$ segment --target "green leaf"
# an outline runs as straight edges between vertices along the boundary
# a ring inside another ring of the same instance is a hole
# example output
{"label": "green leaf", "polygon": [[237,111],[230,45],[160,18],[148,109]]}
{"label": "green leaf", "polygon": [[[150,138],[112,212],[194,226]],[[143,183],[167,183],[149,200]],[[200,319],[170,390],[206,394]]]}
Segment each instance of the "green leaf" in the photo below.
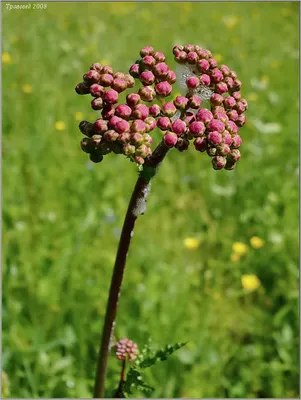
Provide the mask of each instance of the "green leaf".
{"label": "green leaf", "polygon": [[171,346],[170,344],[156,352],[154,354],[144,358],[145,359],[141,360],[141,357],[136,364],[140,368],[147,368],[155,364],[160,361],[164,361],[173,353],[187,344],[187,342],[179,342]]}
{"label": "green leaf", "polygon": [[127,397],[127,395],[132,394],[133,389],[140,390],[144,394],[148,394],[154,390],[154,389],[145,382],[144,381],[142,376],[138,370],[134,367],[131,367],[127,375],[126,381],[125,381],[123,385],[122,392],[125,397]]}

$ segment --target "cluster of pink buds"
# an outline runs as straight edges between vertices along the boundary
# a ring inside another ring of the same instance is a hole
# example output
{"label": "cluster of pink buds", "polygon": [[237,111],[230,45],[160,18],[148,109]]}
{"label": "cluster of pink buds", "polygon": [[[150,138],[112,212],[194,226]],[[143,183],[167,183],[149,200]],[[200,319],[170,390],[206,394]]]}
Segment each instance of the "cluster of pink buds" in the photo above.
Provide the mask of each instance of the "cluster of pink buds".
{"label": "cluster of pink buds", "polygon": [[[111,67],[93,63],[88,73],[84,75],[84,81],[75,86],[78,94],[91,94],[94,98],[91,103],[93,110],[101,110],[102,117],[91,123],[83,120],[78,127],[86,137],[81,142],[82,150],[90,154],[90,159],[95,162],[101,162],[104,155],[111,152],[123,154],[141,166],[152,153],[151,147],[152,141],[151,133],[157,126],[164,134],[163,141],[168,148],[176,148],[180,151],[187,150],[192,140],[197,151],[204,152],[211,156],[214,169],[233,169],[240,156],[239,148],[242,140],[237,131],[247,122],[244,113],[247,108],[247,102],[240,94],[241,84],[236,74],[225,65],[218,66],[210,51],[202,49],[198,46],[189,45],[183,46],[178,45],[173,48],[175,59],[178,64],[177,74],[166,65],[164,53],[156,52],[150,45],[140,50],[141,59],[131,66],[128,74],[114,73]],[[127,95],[125,104],[119,104],[119,94],[135,86],[135,78],[140,84],[137,90]],[[183,96],[178,96],[171,101],[164,100],[172,94],[172,85],[177,81],[183,92]],[[211,102],[208,108],[203,105],[205,101]]]}
{"label": "cluster of pink buds", "polygon": [[137,344],[131,340],[127,338],[126,338],[119,340],[116,344],[116,356],[118,360],[126,360],[127,356],[129,361],[134,361],[139,353]]}
{"label": "cluster of pink buds", "polygon": [[[246,120],[244,113],[247,108],[247,101],[242,98],[240,91],[242,84],[237,78],[237,74],[225,65],[218,66],[210,51],[203,49],[198,46],[190,45],[182,46],[178,45],[173,48],[175,59],[178,64],[177,72],[178,82],[185,95],[177,97],[173,102],[181,112],[182,118],[171,123],[171,128],[166,141],[171,143],[171,137],[176,138],[174,134],[179,135],[179,127],[181,131],[181,138],[184,139],[188,148],[189,140],[194,139],[194,146],[197,151],[205,152],[212,157],[213,169],[233,169],[240,158],[240,153],[238,149],[243,141],[237,131],[245,124]],[[210,101],[210,107],[206,109],[201,102]],[[181,121],[187,123],[185,128]]]}

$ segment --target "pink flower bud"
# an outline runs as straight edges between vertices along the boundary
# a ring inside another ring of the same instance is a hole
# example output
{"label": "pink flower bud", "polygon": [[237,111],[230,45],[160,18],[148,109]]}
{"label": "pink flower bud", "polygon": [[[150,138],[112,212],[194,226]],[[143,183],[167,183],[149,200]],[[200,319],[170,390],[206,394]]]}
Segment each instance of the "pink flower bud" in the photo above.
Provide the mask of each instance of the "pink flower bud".
{"label": "pink flower bud", "polygon": [[217,67],[217,61],[213,58],[209,58],[208,61],[211,68],[213,68]]}
{"label": "pink flower bud", "polygon": [[192,136],[196,137],[200,136],[204,133],[206,128],[205,127],[204,123],[200,121],[193,121],[189,126],[189,131]]}
{"label": "pink flower bud", "polygon": [[145,161],[144,158],[137,156],[135,158],[135,162],[140,165],[143,165]]}
{"label": "pink flower bud", "polygon": [[159,117],[157,123],[158,128],[162,130],[162,131],[170,129],[171,125],[171,122],[169,118],[167,117]]}
{"label": "pink flower bud", "polygon": [[104,74],[102,75],[101,75],[99,80],[100,84],[104,86],[104,87],[108,87],[112,84],[114,79],[112,75],[108,74]]}
{"label": "pink flower bud", "polygon": [[172,122],[172,131],[177,135],[179,136],[185,133],[187,129],[187,127],[186,123],[182,120],[179,119]]}
{"label": "pink flower bud", "polygon": [[210,54],[208,50],[202,49],[198,52],[199,57],[203,59],[208,59],[210,58]]}
{"label": "pink flower bud", "polygon": [[240,151],[237,149],[232,149],[230,152],[228,157],[230,157],[228,158],[236,162],[239,161],[239,160],[241,156]]}
{"label": "pink flower bud", "polygon": [[229,74],[231,78],[236,79],[237,77],[237,73],[234,71],[230,71],[230,74]]}
{"label": "pink flower bud", "polygon": [[223,169],[225,166],[227,161],[225,157],[219,156],[215,156],[212,160],[212,164],[214,169],[217,170]]}
{"label": "pink flower bud", "polygon": [[102,71],[101,70],[102,74],[109,74],[113,75],[113,70],[111,66],[103,66]]}
{"label": "pink flower bud", "polygon": [[227,96],[224,100],[224,103],[225,107],[229,109],[229,108],[233,108],[236,104],[236,100],[231,96]]}
{"label": "pink flower bud", "polygon": [[226,77],[224,80],[225,83],[227,84],[228,90],[232,90],[233,87],[234,89],[234,80],[230,77]]}
{"label": "pink flower bud", "polygon": [[175,60],[180,63],[185,63],[187,58],[187,55],[185,51],[181,51],[175,56]]}
{"label": "pink flower bud", "polygon": [[102,141],[102,136],[100,135],[96,135],[98,134],[94,135],[91,138],[91,142],[95,148],[98,148],[100,144]]}
{"label": "pink flower bud", "polygon": [[[225,129],[225,124],[221,121],[217,119],[213,119],[209,122],[208,127],[208,129],[211,131],[219,131],[217,132],[222,133]],[[227,122],[230,123],[231,121]]]}
{"label": "pink flower bud", "polygon": [[125,80],[117,78],[115,78],[112,83],[111,87],[117,91],[119,93],[120,93],[127,89],[127,82]]}
{"label": "pink flower bud", "polygon": [[138,92],[138,93],[143,101],[150,102],[156,97],[156,93],[153,87],[151,86],[145,86],[141,88],[140,88]]}
{"label": "pink flower bud", "polygon": [[92,63],[90,67],[90,70],[94,70],[98,72],[99,74],[102,70],[103,66],[99,63],[95,62],[96,63]]}
{"label": "pink flower bud", "polygon": [[221,156],[227,156],[230,152],[230,146],[224,143],[222,143],[218,146],[217,147],[217,154]]}
{"label": "pink flower bud", "polygon": [[206,74],[202,74],[200,77],[200,83],[205,86],[209,86],[211,82],[210,76]]}
{"label": "pink flower bud", "polygon": [[220,69],[223,74],[224,78],[225,77],[229,76],[230,72],[230,71],[229,67],[225,65],[221,65]]}
{"label": "pink flower bud", "polygon": [[149,132],[155,129],[157,125],[157,121],[152,117],[148,117],[144,120],[146,128],[146,132]]}
{"label": "pink flower bud", "polygon": [[241,146],[242,142],[242,140],[240,136],[239,135],[235,135],[231,138],[233,139],[232,147],[235,149],[239,148]]}
{"label": "pink flower bud", "polygon": [[143,134],[144,133],[146,129],[146,125],[145,122],[140,119],[137,119],[133,121],[131,125],[131,132],[137,132],[141,134]]}
{"label": "pink flower bud", "polygon": [[140,56],[142,57],[147,56],[151,55],[150,56],[154,55],[154,51],[153,47],[149,46],[147,46],[143,48],[140,51]]}
{"label": "pink flower bud", "polygon": [[237,119],[236,122],[237,126],[242,127],[244,124],[245,126],[246,120],[246,118],[244,114],[240,114]]}
{"label": "pink flower bud", "polygon": [[184,110],[185,110],[187,106],[189,101],[188,98],[187,98],[183,96],[177,96],[174,100],[173,102],[177,109]]}
{"label": "pink flower bud", "polygon": [[226,93],[228,91],[228,87],[227,87],[226,83],[222,82],[216,84],[215,89],[218,92],[216,93],[222,94]]}
{"label": "pink flower bud", "polygon": [[136,146],[143,144],[143,135],[137,132],[131,134],[131,143],[135,145]]}
{"label": "pink flower bud", "polygon": [[150,71],[145,71],[141,73],[140,77],[140,81],[145,85],[152,85],[154,83],[155,79],[155,78],[154,74]]}
{"label": "pink flower bud", "polygon": [[102,111],[102,117],[105,119],[109,119],[114,115],[115,111],[115,109],[113,105],[109,104],[108,104],[106,105],[105,105]]}
{"label": "pink flower bud", "polygon": [[228,116],[230,120],[235,121],[233,122],[237,121],[238,117],[238,114],[236,110],[231,110],[227,112],[227,116]]}
{"label": "pink flower bud", "polygon": [[148,153],[148,148],[145,144],[141,144],[136,150],[135,154],[136,156],[144,158],[147,157]]}
{"label": "pink flower bud", "polygon": [[131,137],[129,132],[124,132],[120,134],[119,133],[118,141],[121,143],[128,143],[130,141],[130,137]]}
{"label": "pink flower bud", "polygon": [[226,122],[226,128],[229,132],[231,134],[236,134],[238,131],[238,126],[232,121],[230,120]]}
{"label": "pink flower bud", "polygon": [[183,51],[184,47],[181,45],[175,45],[173,48],[173,54],[176,55],[181,51]]}
{"label": "pink flower bud", "polygon": [[242,86],[242,82],[240,80],[236,79],[234,79],[234,83],[233,88],[235,91],[239,91],[240,90]]}
{"label": "pink flower bud", "polygon": [[104,101],[108,104],[114,104],[118,102],[118,92],[113,89],[110,89],[105,92],[103,97]]}
{"label": "pink flower bud", "polygon": [[115,114],[120,117],[127,120],[130,118],[132,111],[132,110],[128,105],[124,104],[121,104],[117,106],[115,110]]}
{"label": "pink flower bud", "polygon": [[196,64],[199,58],[197,53],[193,51],[192,51],[187,54],[187,62],[190,64]]}
{"label": "pink flower bud", "polygon": [[151,136],[147,133],[146,133],[144,134],[143,135],[143,140],[144,144],[147,144],[145,145],[150,146],[152,144],[153,140]]}
{"label": "pink flower bud", "polygon": [[206,73],[209,69],[210,65],[208,61],[209,60],[203,59],[202,59],[198,61],[198,67],[201,73]]}
{"label": "pink flower bud", "polygon": [[168,116],[166,117],[171,117],[175,114],[177,110],[173,103],[171,102],[166,102],[162,107],[162,111],[163,115]]}
{"label": "pink flower bud", "polygon": [[121,118],[117,116],[114,116],[110,118],[108,124],[108,125],[110,128],[115,130],[116,129],[116,125],[121,119]]}
{"label": "pink flower bud", "polygon": [[222,135],[217,131],[213,131],[208,134],[208,139],[209,143],[215,146],[219,145],[222,141]]}
{"label": "pink flower bud", "polygon": [[201,105],[201,99],[197,96],[194,95],[189,98],[189,108],[195,109],[199,109]]}
{"label": "pink flower bud", "polygon": [[216,105],[220,105],[222,104],[224,100],[223,96],[217,93],[213,93],[210,99],[211,104]]}
{"label": "pink flower bud", "polygon": [[119,79],[123,79],[124,81],[125,77],[125,74],[121,72],[116,72],[115,74],[114,72],[113,78],[116,79],[116,78]]}
{"label": "pink flower bud", "polygon": [[159,63],[153,67],[153,72],[156,77],[161,80],[165,78],[166,78],[167,75],[169,71],[169,68],[167,64],[163,62],[162,62],[160,63]]}
{"label": "pink flower bud", "polygon": [[136,150],[135,146],[132,145],[128,143],[124,143],[126,144],[123,144],[123,154],[128,157],[134,154]]}
{"label": "pink flower bud", "polygon": [[240,100],[237,104],[236,103],[234,108],[237,110],[238,114],[242,114],[246,109],[246,108],[243,102],[241,101]]}
{"label": "pink flower bud", "polygon": [[156,61],[151,55],[147,55],[143,57],[141,61],[142,61],[143,65],[147,68],[151,68],[155,65]]}
{"label": "pink flower bud", "polygon": [[159,116],[161,110],[159,106],[160,105],[155,104],[153,105],[151,105],[149,109],[149,112],[151,116],[155,117]]}
{"label": "pink flower bud", "polygon": [[128,89],[134,87],[135,85],[135,79],[129,74],[125,74],[124,77],[125,82],[126,80],[127,87]]}
{"label": "pink flower bud", "polygon": [[167,147],[171,148],[175,146],[177,142],[178,138],[176,134],[173,132],[168,131],[164,136],[163,140]]}
{"label": "pink flower bud", "polygon": [[97,97],[99,98],[94,98],[91,102],[91,106],[93,110],[101,110],[103,107],[103,101],[101,97]]}
{"label": "pink flower bud", "polygon": [[237,101],[240,101],[242,97],[240,92],[238,91],[232,93],[232,97]]}
{"label": "pink flower bud", "polygon": [[166,78],[165,78],[168,83],[172,84],[176,82],[176,75],[174,71],[170,70],[169,70],[166,76]]}
{"label": "pink flower bud", "polygon": [[213,118],[213,116],[211,112],[207,109],[205,108],[199,109],[196,115],[196,119],[199,121],[201,121],[205,124],[209,123]]}
{"label": "pink flower bud", "polygon": [[223,138],[223,142],[229,146],[231,146],[233,141],[232,137],[230,133],[226,131],[225,130],[222,136]]}
{"label": "pink flower bud", "polygon": [[119,135],[116,131],[112,130],[109,130],[104,133],[104,139],[109,142],[114,141],[116,141],[119,136]]}
{"label": "pink flower bud", "polygon": [[221,82],[224,77],[222,73],[218,68],[214,68],[211,73],[211,80],[216,83]]}
{"label": "pink flower bud", "polygon": [[195,50],[195,46],[190,44],[188,44],[184,46],[184,51],[188,53],[191,52],[193,52]]}
{"label": "pink flower bud", "polygon": [[217,119],[223,122],[224,123],[226,123],[229,119],[225,112],[224,112],[219,111],[215,113],[214,116]]}
{"label": "pink flower bud", "polygon": [[108,122],[102,119],[97,119],[94,123],[94,131],[97,133],[104,133],[107,129],[108,131]]}
{"label": "pink flower bud", "polygon": [[131,107],[133,107],[139,103],[141,99],[139,95],[135,93],[131,93],[126,96],[126,100],[127,104]]}
{"label": "pink flower bud", "polygon": [[227,162],[224,168],[227,170],[233,170],[235,168],[236,164],[236,162],[232,160],[228,159],[230,160],[227,160]]}
{"label": "pink flower bud", "polygon": [[88,73],[83,76],[83,79],[89,83],[92,84],[94,83],[98,83],[100,79],[100,75],[97,71],[93,70],[89,70]]}
{"label": "pink flower bud", "polygon": [[186,81],[186,84],[189,89],[195,89],[200,85],[200,81],[198,77],[194,76],[189,77]]}
{"label": "pink flower bud", "polygon": [[206,151],[208,145],[207,143],[207,139],[204,137],[197,137],[194,142],[195,149],[198,151],[202,152]]}
{"label": "pink flower bud", "polygon": [[162,81],[164,82],[159,82],[155,87],[156,93],[161,96],[165,97],[169,96],[172,90],[172,86],[166,81]]}
{"label": "pink flower bud", "polygon": [[155,52],[157,53],[153,54],[153,56],[157,62],[163,62],[165,61],[165,57],[164,53],[160,52]]}
{"label": "pink flower bud", "polygon": [[139,76],[140,69],[140,65],[138,64],[134,64],[130,67],[129,71],[130,75],[135,78],[138,78]]}
{"label": "pink flower bud", "polygon": [[129,123],[125,120],[121,120],[116,123],[116,129],[118,133],[123,133],[129,131],[130,127]]}
{"label": "pink flower bud", "polygon": [[136,104],[138,105],[134,106],[132,113],[132,117],[135,118],[145,120],[149,115],[149,110],[147,106],[143,104]]}
{"label": "pink flower bud", "polygon": [[93,97],[101,97],[103,95],[104,91],[104,87],[98,84],[92,84],[90,88],[90,92]]}

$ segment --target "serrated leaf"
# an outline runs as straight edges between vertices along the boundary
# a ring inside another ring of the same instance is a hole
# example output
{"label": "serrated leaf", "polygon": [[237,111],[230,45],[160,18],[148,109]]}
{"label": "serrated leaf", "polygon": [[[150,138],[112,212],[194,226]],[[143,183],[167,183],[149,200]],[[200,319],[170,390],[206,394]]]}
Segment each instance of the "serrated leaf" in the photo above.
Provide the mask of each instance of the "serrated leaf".
{"label": "serrated leaf", "polygon": [[134,390],[139,390],[145,394],[148,394],[154,390],[154,389],[145,382],[144,381],[142,376],[138,370],[134,367],[131,367],[127,375],[126,381],[124,383],[122,389],[122,394],[126,397],[127,394],[132,394],[133,389]]}
{"label": "serrated leaf", "polygon": [[170,344],[158,351],[153,354],[155,355],[151,355],[140,362],[139,367],[142,368],[147,368],[155,364],[160,361],[164,361],[173,353],[187,344],[187,342],[179,342],[171,346]]}

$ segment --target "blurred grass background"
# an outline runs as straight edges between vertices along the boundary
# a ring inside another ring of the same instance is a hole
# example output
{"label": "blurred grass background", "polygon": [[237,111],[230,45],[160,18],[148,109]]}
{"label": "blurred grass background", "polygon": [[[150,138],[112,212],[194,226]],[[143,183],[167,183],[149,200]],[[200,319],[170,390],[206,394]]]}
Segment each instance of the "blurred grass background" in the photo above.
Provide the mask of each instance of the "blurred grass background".
{"label": "blurred grass background", "polygon": [[[242,132],[242,157],[235,171],[213,171],[209,156],[190,150],[186,153],[170,152],[153,184],[146,214],[138,221],[127,264],[116,328],[117,337],[128,336],[142,347],[150,339],[159,346],[178,341],[189,341],[188,345],[148,374],[149,383],[157,388],[151,397],[213,397],[220,398],[299,397],[298,236],[298,121],[299,47],[298,38],[299,4],[295,2],[235,3],[112,3],[47,3],[47,9],[8,11],[2,3],[3,27],[2,61],[3,107],[2,123],[3,133],[3,287],[2,377],[4,397],[91,397],[100,333],[119,234],[130,195],[137,176],[136,167],[123,157],[110,155],[99,165],[92,165],[79,147],[81,136],[77,126],[80,119],[95,120],[98,114],[90,109],[90,98],[76,95],[73,89],[93,61],[111,64],[115,70],[127,71],[144,45],[152,45],[156,50],[165,52],[171,65],[175,66],[171,52],[173,45],[191,43],[210,49],[218,61],[226,64],[236,71],[243,84],[243,94],[249,102],[248,121]],[[107,396],[111,397],[118,380],[119,365],[111,357]]]}

